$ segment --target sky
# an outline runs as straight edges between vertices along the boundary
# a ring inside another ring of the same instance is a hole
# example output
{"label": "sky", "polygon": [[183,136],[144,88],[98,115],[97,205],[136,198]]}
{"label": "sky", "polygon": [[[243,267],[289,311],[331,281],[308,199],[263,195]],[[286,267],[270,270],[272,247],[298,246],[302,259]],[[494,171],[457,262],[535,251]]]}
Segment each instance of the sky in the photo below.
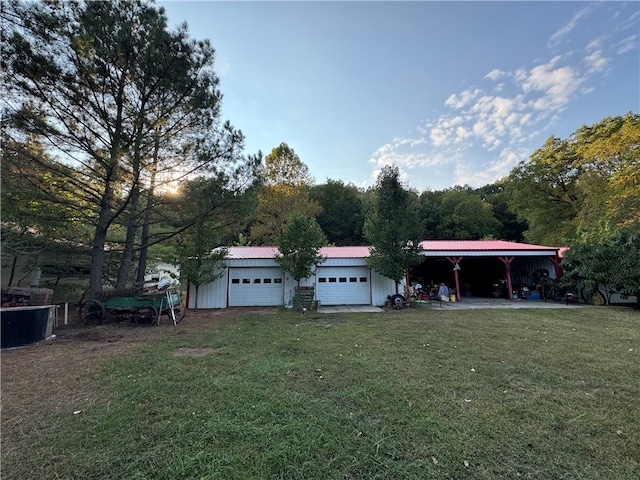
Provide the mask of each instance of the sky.
{"label": "sky", "polygon": [[319,185],[330,179],[364,188],[374,184],[382,166],[396,164],[407,187],[418,191],[441,190],[460,185],[480,187],[507,176],[518,163],[525,160],[551,136],[567,139],[581,126],[594,124],[607,117],[640,112],[640,1],[565,2],[435,2],[327,1],[231,2],[174,0],[156,2],[165,9],[171,27],[186,22],[192,39],[209,39],[216,52],[215,70],[220,79],[223,118],[244,132],[246,152],[267,154],[283,142],[294,150]]}

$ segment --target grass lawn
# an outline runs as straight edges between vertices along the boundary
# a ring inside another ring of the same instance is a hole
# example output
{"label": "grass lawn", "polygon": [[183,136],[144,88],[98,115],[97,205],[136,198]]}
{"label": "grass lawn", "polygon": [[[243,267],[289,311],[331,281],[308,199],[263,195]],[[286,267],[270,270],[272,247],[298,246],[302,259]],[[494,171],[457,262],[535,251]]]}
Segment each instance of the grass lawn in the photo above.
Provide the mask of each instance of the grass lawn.
{"label": "grass lawn", "polygon": [[288,311],[275,314],[229,314],[189,331],[177,332],[167,325],[166,332],[126,350],[119,357],[97,358],[78,380],[82,388],[71,405],[47,404],[47,399],[37,399],[38,410],[6,402],[3,391],[2,479],[328,479],[636,479],[640,478],[640,314],[632,309],[596,307],[565,309],[471,310],[450,311],[426,308],[373,314],[303,315]]}

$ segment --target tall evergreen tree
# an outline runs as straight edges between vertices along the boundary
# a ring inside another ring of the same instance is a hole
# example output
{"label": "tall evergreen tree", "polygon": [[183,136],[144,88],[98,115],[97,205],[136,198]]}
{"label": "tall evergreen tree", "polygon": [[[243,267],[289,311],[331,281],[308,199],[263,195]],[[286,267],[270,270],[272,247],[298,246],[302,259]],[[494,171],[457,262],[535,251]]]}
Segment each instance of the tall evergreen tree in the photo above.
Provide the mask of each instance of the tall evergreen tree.
{"label": "tall evergreen tree", "polygon": [[[58,186],[59,196],[73,198],[77,204],[93,208],[88,220],[93,224],[90,294],[93,298],[102,288],[104,255],[109,229],[119,221],[125,228],[124,254],[119,283],[126,281],[131,265],[133,248],[144,208],[150,208],[152,193],[142,205],[141,192],[150,189],[151,170],[155,171],[155,180],[171,181],[208,169],[220,168],[221,163],[243,161],[240,156],[243,140],[241,133],[220,121],[218,79],[213,69],[214,50],[209,43],[190,40],[185,26],[169,32],[164,11],[142,0],[128,1],[112,1],[11,3],[3,12],[3,68],[8,79],[8,94],[2,107],[15,147],[28,154],[25,144],[29,136],[37,136],[59,165],[71,166],[73,171]],[[159,138],[164,155],[152,155]]]}
{"label": "tall evergreen tree", "polygon": [[405,276],[408,269],[421,261],[421,228],[420,223],[417,219],[417,200],[401,184],[399,178],[399,169],[393,165],[384,167],[378,177],[372,205],[368,208],[365,223],[365,235],[371,246],[368,262],[369,266],[382,275],[393,279],[396,283],[396,293],[398,293],[398,284]]}

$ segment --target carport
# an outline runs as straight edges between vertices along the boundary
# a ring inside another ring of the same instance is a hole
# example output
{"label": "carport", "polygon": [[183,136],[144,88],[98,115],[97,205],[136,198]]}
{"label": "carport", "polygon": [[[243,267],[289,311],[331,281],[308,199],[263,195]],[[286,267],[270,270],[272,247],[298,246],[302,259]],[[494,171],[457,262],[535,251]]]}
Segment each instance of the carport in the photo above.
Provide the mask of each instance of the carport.
{"label": "carport", "polygon": [[504,298],[513,299],[513,291],[522,288],[534,288],[543,280],[549,278],[557,279],[561,277],[560,260],[558,254],[559,248],[494,240],[487,241],[422,241],[424,261],[410,270],[409,279],[410,283],[420,282],[426,289],[443,282],[456,291],[458,299],[463,300],[464,296]]}

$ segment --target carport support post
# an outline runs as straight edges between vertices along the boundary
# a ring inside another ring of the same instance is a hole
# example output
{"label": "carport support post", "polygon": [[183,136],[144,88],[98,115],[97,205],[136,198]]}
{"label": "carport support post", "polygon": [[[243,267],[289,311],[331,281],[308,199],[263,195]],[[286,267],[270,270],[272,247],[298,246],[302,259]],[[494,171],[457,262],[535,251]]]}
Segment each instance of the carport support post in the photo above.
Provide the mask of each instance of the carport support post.
{"label": "carport support post", "polygon": [[550,261],[554,264],[555,270],[556,280],[560,280],[562,276],[562,274],[561,259],[557,255],[555,256],[551,256],[549,257]]}
{"label": "carport support post", "polygon": [[454,274],[456,290],[456,297],[457,301],[461,301],[461,297],[462,297],[459,285],[459,276],[458,274],[459,268],[455,268],[460,262],[463,258],[464,257],[446,257],[449,262],[453,265],[454,265]]}
{"label": "carport support post", "polygon": [[507,280],[508,298],[509,300],[513,300],[512,284],[511,280],[510,271],[510,266],[515,257],[497,257],[502,261],[505,266],[506,280]]}

